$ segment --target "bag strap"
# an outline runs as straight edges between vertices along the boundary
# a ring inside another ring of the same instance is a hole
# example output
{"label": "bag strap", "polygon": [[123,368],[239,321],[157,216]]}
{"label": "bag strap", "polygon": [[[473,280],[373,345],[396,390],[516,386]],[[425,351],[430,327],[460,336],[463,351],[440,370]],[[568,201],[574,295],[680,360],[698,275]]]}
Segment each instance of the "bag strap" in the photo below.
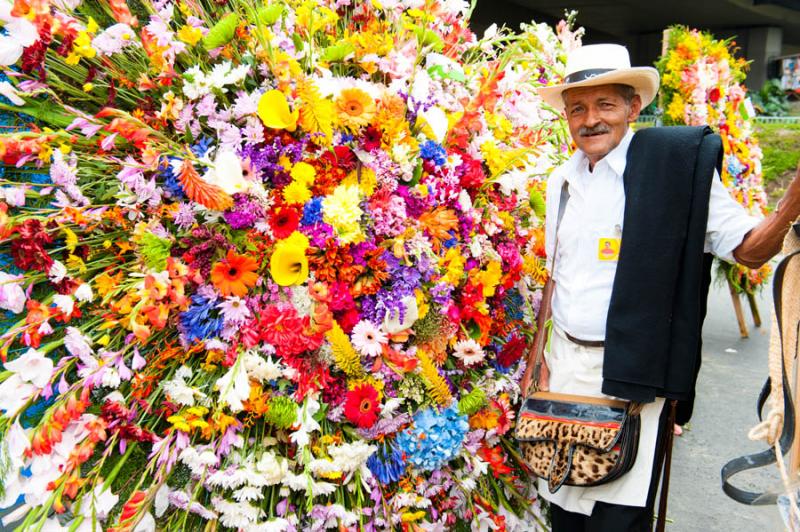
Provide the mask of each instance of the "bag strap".
{"label": "bag strap", "polygon": [[[552,314],[551,306],[554,289],[554,278],[557,252],[559,243],[558,234],[570,194],[568,189],[569,184],[566,178],[562,185],[556,222],[552,260],[551,273],[542,290],[542,298],[537,319],[537,328],[532,345],[529,349],[526,358],[527,365],[521,383],[529,382],[526,388],[530,388],[530,378],[532,382],[535,392],[538,388],[538,383],[546,336],[545,327]],[[521,390],[523,397],[528,396],[528,389]]]}
{"label": "bag strap", "polygon": [[664,532],[666,524],[668,496],[669,488],[671,465],[672,453],[674,438],[674,428],[676,417],[677,400],[670,400],[667,406],[669,410],[666,423],[664,427],[664,450],[660,453],[659,462],[658,473],[662,473],[659,504],[655,532]]}
{"label": "bag strap", "polygon": [[[783,338],[782,302],[781,297],[786,267],[793,258],[800,256],[800,251],[796,251],[784,257],[775,269],[773,285],[773,298],[780,344],[781,348],[781,362],[783,389],[784,409],[783,429],[779,441],[781,454],[786,454],[790,449],[793,443],[795,422],[795,413],[785,365]],[[722,489],[731,498],[741,503],[751,505],[762,505],[775,504],[777,500],[777,494],[768,494],[764,492],[753,492],[734,487],[729,481],[731,477],[740,472],[765,466],[777,462],[776,449],[772,446],[770,449],[757,453],[742,456],[729,461],[724,466],[721,471]],[[762,416],[761,412],[771,387],[771,382],[768,378],[760,394],[758,404],[758,415],[760,420]],[[795,326],[800,334],[800,322]]]}

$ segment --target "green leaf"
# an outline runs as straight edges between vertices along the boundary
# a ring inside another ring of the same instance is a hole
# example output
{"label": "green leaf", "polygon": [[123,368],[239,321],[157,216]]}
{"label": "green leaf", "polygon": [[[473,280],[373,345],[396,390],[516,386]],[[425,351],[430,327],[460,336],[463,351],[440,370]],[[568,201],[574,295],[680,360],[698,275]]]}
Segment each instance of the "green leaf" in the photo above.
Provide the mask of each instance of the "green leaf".
{"label": "green leaf", "polygon": [[546,210],[546,205],[545,200],[542,194],[538,191],[532,191],[529,200],[530,205],[537,217],[542,218],[545,216]]}
{"label": "green leaf", "polygon": [[283,4],[276,3],[265,7],[260,8],[257,12],[257,18],[258,22],[267,25],[272,25],[282,16],[284,7]]}
{"label": "green leaf", "polygon": [[327,62],[342,62],[351,54],[355,53],[355,48],[350,42],[341,42],[341,43],[329,46],[324,49],[320,60]]}
{"label": "green leaf", "polygon": [[437,52],[442,50],[444,46],[444,43],[437,33],[429,29],[416,26],[413,27],[416,36],[421,47],[430,46]]}
{"label": "green leaf", "polygon": [[203,38],[203,45],[207,51],[223,46],[232,40],[235,34],[235,31],[239,23],[239,15],[236,13],[229,13],[215,24]]}

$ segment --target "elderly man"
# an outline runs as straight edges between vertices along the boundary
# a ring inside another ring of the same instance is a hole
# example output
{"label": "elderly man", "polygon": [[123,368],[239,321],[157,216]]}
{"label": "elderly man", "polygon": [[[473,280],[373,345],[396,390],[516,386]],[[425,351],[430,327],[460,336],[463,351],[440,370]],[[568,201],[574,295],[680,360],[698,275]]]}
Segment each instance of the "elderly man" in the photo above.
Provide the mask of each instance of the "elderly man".
{"label": "elderly man", "polygon": [[[657,70],[647,67],[631,68],[626,48],[605,44],[580,47],[569,56],[564,84],[540,89],[541,96],[550,105],[565,112],[571,135],[578,149],[568,161],[554,171],[548,182],[546,240],[555,284],[552,301],[553,331],[539,381],[540,389],[586,396],[608,396],[646,403],[641,414],[641,432],[636,462],[630,471],[617,480],[595,487],[564,486],[552,494],[544,481],[539,482],[540,495],[549,501],[554,532],[651,530],[658,473],[654,469],[658,446],[666,426],[665,399],[691,399],[696,377],[710,261],[704,259],[706,253],[756,268],[776,254],[791,223],[800,215],[800,171],[776,210],[763,220],[751,217],[730,197],[713,167],[720,157],[720,142],[705,143],[703,130],[696,128],[660,128],[634,135],[629,126],[657,93],[659,81]],[[711,161],[707,172],[697,171],[702,156]]]}

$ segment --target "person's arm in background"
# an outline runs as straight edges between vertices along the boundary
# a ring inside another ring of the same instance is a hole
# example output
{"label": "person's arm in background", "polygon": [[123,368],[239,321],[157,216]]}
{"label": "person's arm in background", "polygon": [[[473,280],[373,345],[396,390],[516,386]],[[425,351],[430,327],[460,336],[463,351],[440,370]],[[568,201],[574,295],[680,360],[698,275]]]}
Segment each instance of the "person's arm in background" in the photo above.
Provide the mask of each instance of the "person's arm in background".
{"label": "person's arm in background", "polygon": [[791,225],[800,215],[800,166],[798,166],[797,173],[779,202],[777,208],[747,234],[738,247],[734,249],[733,256],[738,263],[751,268],[758,268],[768,261],[781,250],[783,240]]}

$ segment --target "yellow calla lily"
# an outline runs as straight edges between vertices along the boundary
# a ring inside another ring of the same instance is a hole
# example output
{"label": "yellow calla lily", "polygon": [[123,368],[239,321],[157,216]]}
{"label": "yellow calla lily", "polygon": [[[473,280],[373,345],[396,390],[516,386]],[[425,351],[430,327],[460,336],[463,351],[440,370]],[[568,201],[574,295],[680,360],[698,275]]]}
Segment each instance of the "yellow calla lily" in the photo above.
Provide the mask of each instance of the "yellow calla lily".
{"label": "yellow calla lily", "polygon": [[306,254],[308,243],[292,237],[295,233],[292,236],[278,243],[270,259],[270,273],[273,279],[278,285],[287,286],[303,283],[308,277],[309,272],[308,267],[308,261]]}
{"label": "yellow calla lily", "polygon": [[285,129],[290,132],[295,131],[299,114],[299,110],[291,111],[287,99],[283,92],[273,89],[263,94],[260,98],[258,103],[257,114],[264,124],[268,127],[276,129]]}

